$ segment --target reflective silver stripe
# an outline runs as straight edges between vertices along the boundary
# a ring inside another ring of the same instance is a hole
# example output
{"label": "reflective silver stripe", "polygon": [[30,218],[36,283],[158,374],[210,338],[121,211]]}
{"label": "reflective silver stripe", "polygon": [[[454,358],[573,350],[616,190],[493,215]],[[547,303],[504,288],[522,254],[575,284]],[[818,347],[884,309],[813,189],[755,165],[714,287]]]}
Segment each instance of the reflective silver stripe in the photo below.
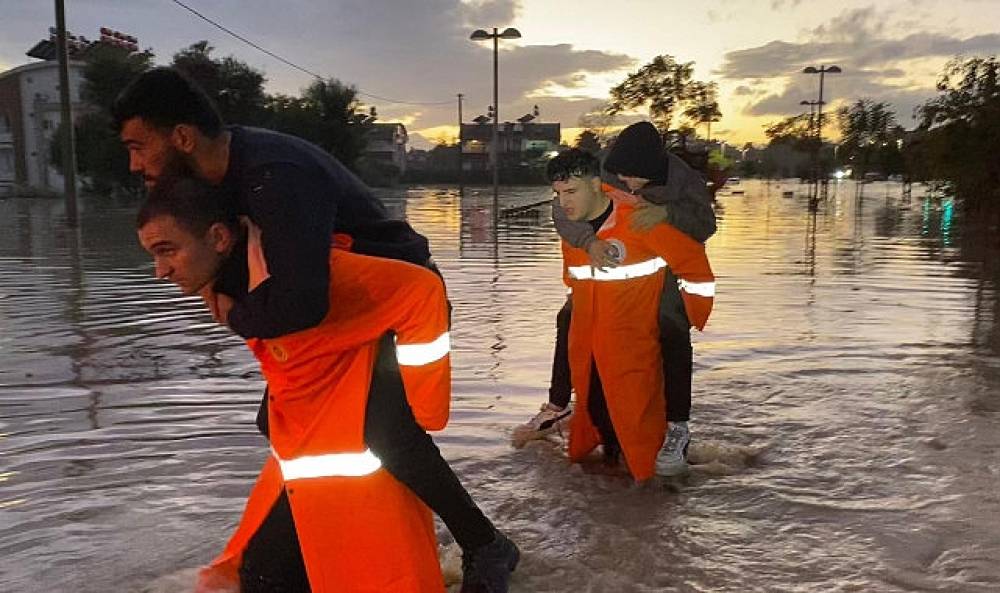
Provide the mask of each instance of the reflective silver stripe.
{"label": "reflective silver stripe", "polygon": [[715,293],[715,282],[706,282],[700,283],[690,282],[682,279],[678,279],[679,288],[690,294],[705,297],[714,297]]}
{"label": "reflective silver stripe", "polygon": [[273,454],[279,463],[284,480],[341,476],[356,477],[370,474],[381,468],[381,461],[369,450],[359,453],[337,453],[309,456],[304,456],[288,460],[281,459],[272,449]]}
{"label": "reflective silver stripe", "polygon": [[420,344],[396,344],[397,358],[399,364],[406,366],[416,366],[425,365],[438,360],[449,354],[450,350],[450,332],[445,332],[432,342]]}
{"label": "reflective silver stripe", "polygon": [[586,280],[611,281],[624,280],[651,275],[666,267],[667,263],[661,258],[656,258],[633,264],[607,268],[595,268],[589,265],[581,266],[573,266],[568,268],[569,275],[573,278],[579,280]]}

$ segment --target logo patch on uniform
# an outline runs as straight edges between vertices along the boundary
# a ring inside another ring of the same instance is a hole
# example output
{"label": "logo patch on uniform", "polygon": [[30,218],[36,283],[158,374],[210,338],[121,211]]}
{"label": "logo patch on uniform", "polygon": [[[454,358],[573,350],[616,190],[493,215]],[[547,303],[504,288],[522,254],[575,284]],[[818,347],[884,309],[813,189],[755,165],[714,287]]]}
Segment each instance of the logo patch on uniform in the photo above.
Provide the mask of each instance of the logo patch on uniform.
{"label": "logo patch on uniform", "polygon": [[608,250],[610,256],[619,264],[623,263],[627,255],[627,251],[623,242],[617,239],[610,239],[606,241],[610,244]]}
{"label": "logo patch on uniform", "polygon": [[287,361],[288,357],[288,353],[283,347],[278,344],[269,344],[269,348],[270,352],[274,359],[279,362],[283,362]]}

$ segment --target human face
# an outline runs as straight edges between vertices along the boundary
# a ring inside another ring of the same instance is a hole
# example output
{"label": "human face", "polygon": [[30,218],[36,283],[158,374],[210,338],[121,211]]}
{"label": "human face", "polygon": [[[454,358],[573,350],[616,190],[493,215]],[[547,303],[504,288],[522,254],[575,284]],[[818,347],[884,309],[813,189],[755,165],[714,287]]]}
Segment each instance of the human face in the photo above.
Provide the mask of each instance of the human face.
{"label": "human face", "polygon": [[600,215],[606,205],[606,200],[600,188],[600,179],[596,177],[580,177],[574,176],[564,180],[552,182],[552,187],[558,198],[561,206],[570,220],[579,221],[590,220]]}
{"label": "human face", "polygon": [[152,255],[154,262],[155,274],[157,278],[168,280],[176,284],[185,295],[194,295],[211,282],[215,277],[232,244],[233,238],[228,229],[221,223],[213,224],[201,238],[179,223],[175,217],[168,215],[161,215],[153,218],[137,231],[139,240],[144,249]]}
{"label": "human face", "polygon": [[618,173],[617,178],[627,186],[630,191],[634,192],[648,184],[650,180],[646,178],[622,175]]}
{"label": "human face", "polygon": [[132,173],[141,175],[147,188],[151,188],[164,177],[191,173],[191,169],[184,154],[175,145],[174,131],[166,131],[149,124],[140,117],[134,117],[125,121],[122,127],[120,136],[129,153],[129,166]]}

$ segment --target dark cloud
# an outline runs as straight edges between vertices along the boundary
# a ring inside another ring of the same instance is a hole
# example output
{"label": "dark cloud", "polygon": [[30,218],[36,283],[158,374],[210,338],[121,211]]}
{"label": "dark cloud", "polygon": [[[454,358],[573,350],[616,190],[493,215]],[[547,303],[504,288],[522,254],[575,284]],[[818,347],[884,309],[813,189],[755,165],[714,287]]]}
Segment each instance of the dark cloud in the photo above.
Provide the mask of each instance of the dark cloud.
{"label": "dark cloud", "polygon": [[[776,40],[760,46],[728,52],[716,73],[724,78],[755,83],[781,81],[786,85],[782,92],[768,95],[748,105],[744,112],[753,115],[785,115],[799,111],[799,100],[817,98],[816,77],[801,74],[803,68],[810,65],[837,64],[843,68],[844,74],[826,76],[827,97],[852,98],[868,97],[893,103],[904,124],[909,122],[913,108],[934,94],[933,84],[928,84],[925,89],[900,86],[891,80],[906,76],[903,64],[908,60],[1000,52],[1000,34],[986,34],[966,38],[952,37],[940,33],[916,32],[893,38],[885,30],[890,16],[870,7],[844,12],[826,24],[807,32],[803,41],[795,42]],[[737,88],[737,96],[752,96],[744,85]]]}
{"label": "dark cloud", "polygon": [[[420,114],[414,128],[451,124],[455,119],[454,96],[461,91],[475,108],[483,110],[492,99],[492,44],[468,40],[475,28],[517,26],[518,0],[423,0],[414,3],[395,0],[341,0],[334,2],[251,0],[220,0],[186,3],[233,30],[310,71],[358,85],[362,91],[388,98],[419,102],[446,101],[446,105],[395,105],[369,97],[365,100],[377,106],[383,119]],[[311,82],[311,76],[283,64],[234,39],[172,3],[159,0],[135,0],[127,3],[109,0],[79,0],[68,5],[67,20],[71,30],[93,37],[100,26],[110,26],[138,36],[141,45],[154,47],[159,62],[167,62],[173,53],[201,39],[208,39],[222,56],[231,54],[266,72],[269,90],[294,93]],[[574,110],[568,121],[575,120],[580,102],[550,98],[534,100],[525,95],[551,82],[572,88],[584,85],[581,73],[598,73],[630,67],[635,61],[626,55],[597,51],[579,51],[568,45],[530,46],[532,31],[522,31],[524,46],[501,40],[501,116],[517,113],[541,100],[552,113]],[[22,53],[46,33],[52,14],[51,2],[19,2],[4,11],[4,34],[0,44],[0,60],[16,65],[27,60]]]}
{"label": "dark cloud", "polygon": [[[831,111],[838,102],[849,101],[865,97],[880,101],[887,101],[894,106],[901,124],[909,126],[914,108],[926,101],[933,93],[933,89],[914,89],[885,83],[881,72],[863,71],[826,76],[824,87],[824,99],[828,104],[826,108]],[[816,76],[803,75],[793,78],[782,92],[768,95],[756,102],[749,104],[744,112],[750,115],[760,116],[771,115],[776,116],[802,112],[809,109],[798,104],[803,100],[816,100],[818,92],[818,81]]]}

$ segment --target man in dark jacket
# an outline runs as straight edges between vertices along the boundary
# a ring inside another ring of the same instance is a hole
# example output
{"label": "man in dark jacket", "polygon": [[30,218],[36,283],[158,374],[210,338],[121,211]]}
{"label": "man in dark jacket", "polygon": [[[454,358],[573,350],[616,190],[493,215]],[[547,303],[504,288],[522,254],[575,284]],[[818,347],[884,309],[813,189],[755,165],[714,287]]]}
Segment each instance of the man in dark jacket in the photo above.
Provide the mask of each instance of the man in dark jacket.
{"label": "man in dark jacket", "polygon": [[[615,141],[603,163],[602,182],[637,195],[645,201],[644,208],[633,217],[638,230],[646,230],[661,222],[667,222],[702,243],[715,233],[716,223],[710,194],[703,178],[678,157],[664,149],[661,137],[654,126],[646,121],[626,127]],[[659,469],[668,475],[683,473],[687,468],[687,452],[690,436],[688,425],[691,404],[692,352],[689,324],[675,278],[668,268],[660,305],[659,320],[667,407],[668,434]],[[569,299],[557,316],[557,335],[548,401],[532,419],[514,429],[515,446],[561,429],[567,422],[572,412],[570,405],[571,391],[568,355],[568,336],[571,308]],[[553,218],[559,235],[574,246],[588,250],[593,266],[610,267],[616,266],[615,249],[605,241],[599,240],[591,223],[570,221],[556,200],[553,204]]]}
{"label": "man in dark jacket", "polygon": [[[329,253],[333,233],[349,234],[354,252],[398,259],[433,268],[427,241],[404,221],[390,220],[383,204],[348,169],[317,146],[294,137],[262,129],[224,125],[211,99],[193,81],[171,68],[157,68],[140,75],[116,99],[112,113],[130,157],[130,167],[150,187],[169,176],[187,172],[221,188],[235,199],[234,209],[260,227],[269,278],[251,291],[239,270],[246,270],[245,263],[226,266],[228,273],[200,293],[217,319],[245,338],[273,338],[313,327],[323,320],[328,311]],[[441,517],[463,550],[463,593],[505,593],[518,548],[489,522],[459,482],[428,435],[415,422],[405,423],[404,398],[369,398],[365,436],[371,449],[380,457],[384,466]],[[267,392],[257,422],[266,436]]]}

